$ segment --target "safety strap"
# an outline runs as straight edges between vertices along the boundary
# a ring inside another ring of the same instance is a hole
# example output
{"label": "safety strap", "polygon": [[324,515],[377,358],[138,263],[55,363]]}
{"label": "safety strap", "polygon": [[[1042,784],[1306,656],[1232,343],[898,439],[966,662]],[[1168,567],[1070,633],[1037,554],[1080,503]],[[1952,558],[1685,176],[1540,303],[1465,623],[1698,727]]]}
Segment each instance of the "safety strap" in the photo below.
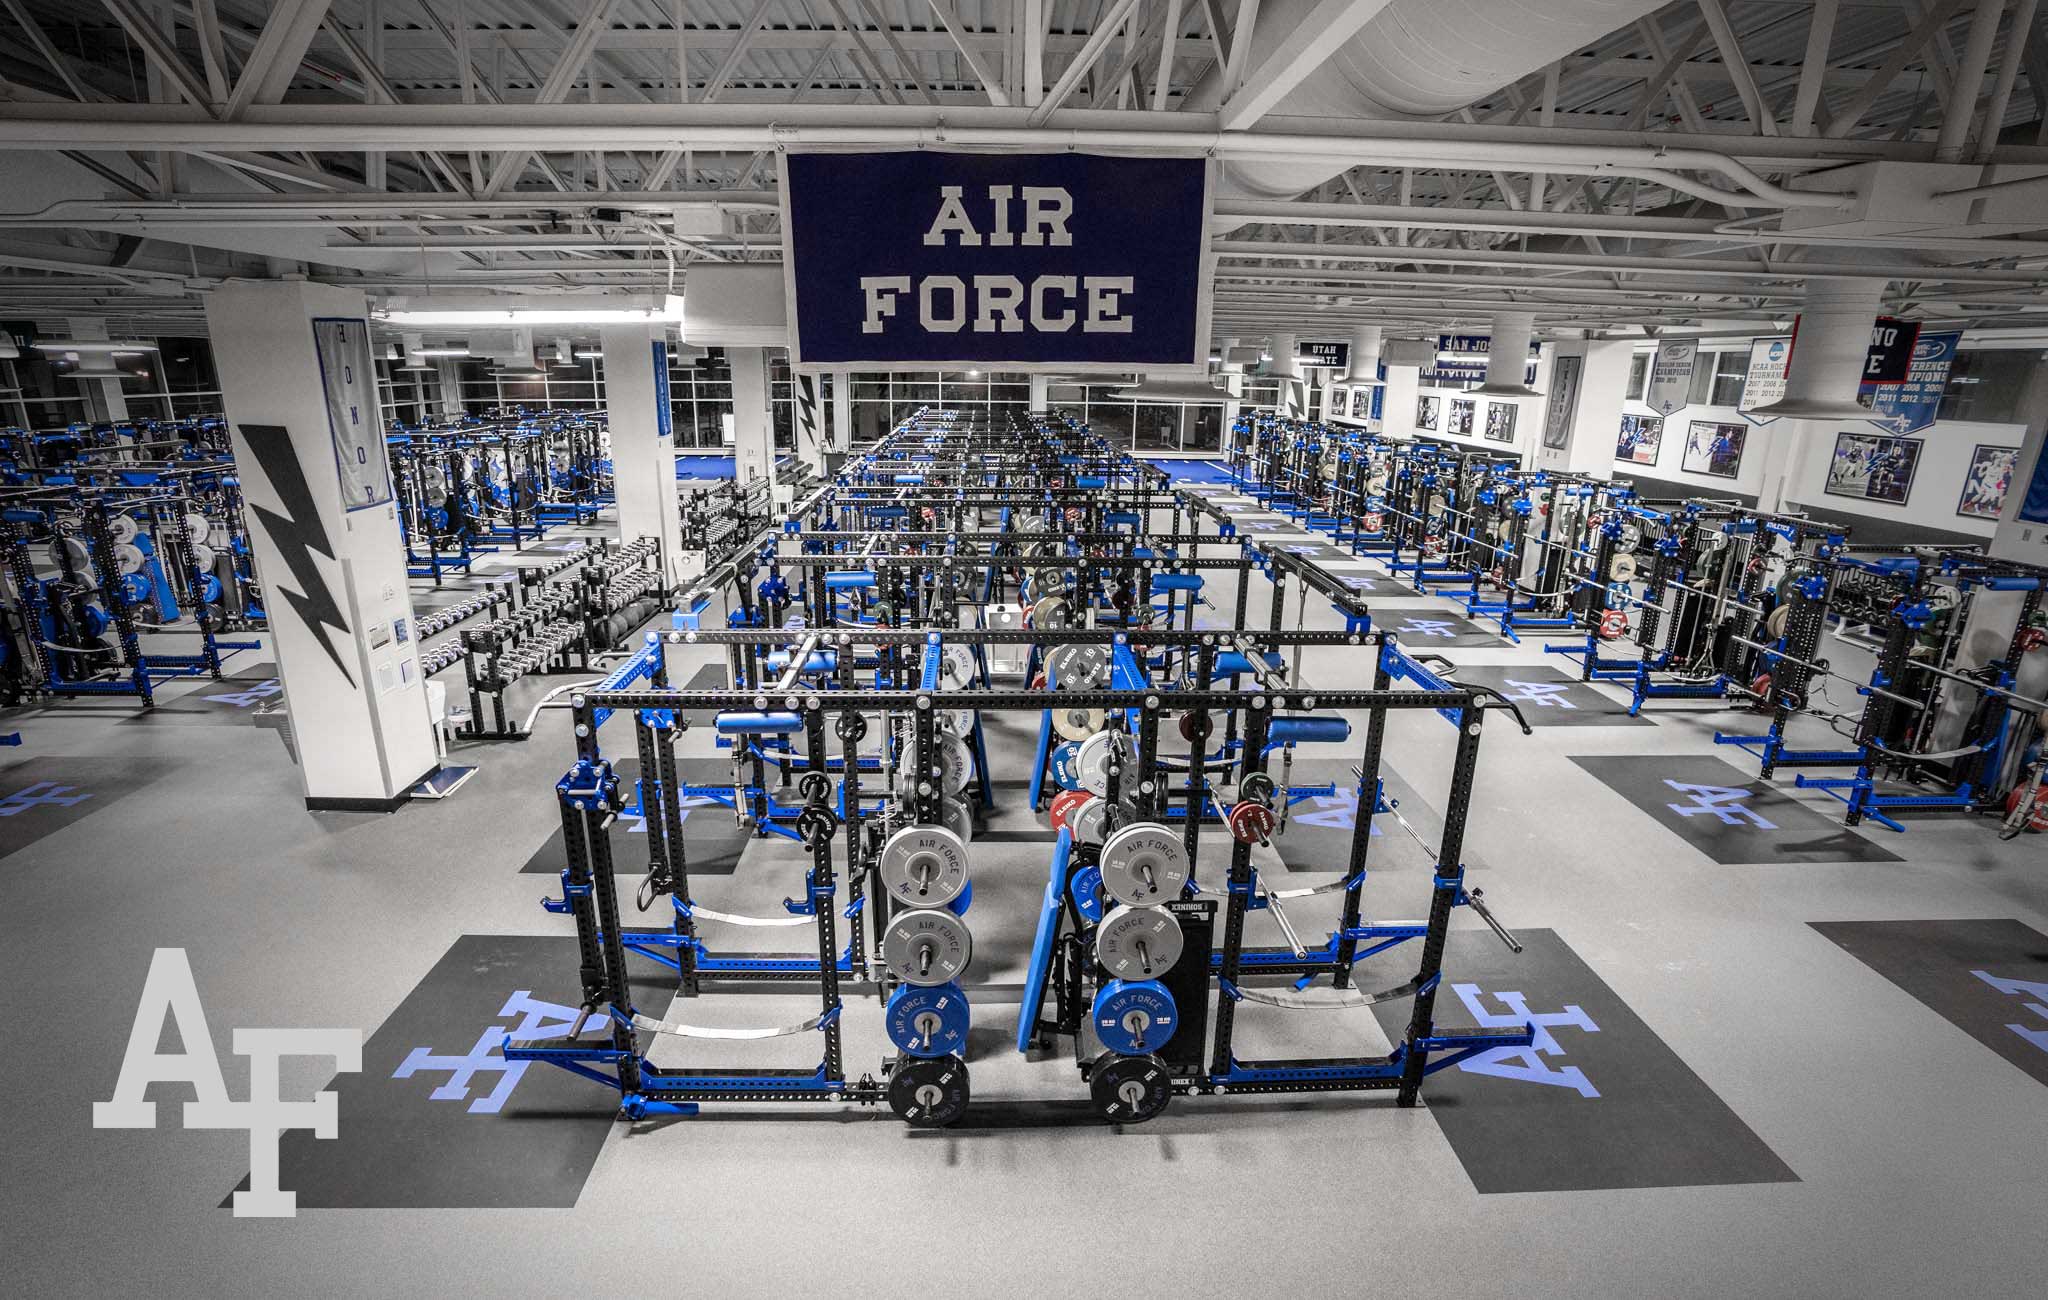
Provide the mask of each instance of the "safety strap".
{"label": "safety strap", "polygon": [[772,917],[761,917],[724,913],[693,904],[686,909],[689,915],[695,918],[739,926],[756,927],[777,927],[810,925],[816,919],[810,915],[795,915]]}
{"label": "safety strap", "polygon": [[1239,985],[1231,986],[1230,992],[1234,998],[1287,1010],[1336,1010],[1370,1006],[1413,996],[1421,986],[1419,981],[1411,980],[1403,984],[1375,992],[1352,989],[1316,989],[1278,992],[1248,988]]}
{"label": "safety strap", "polygon": [[817,1029],[829,1019],[836,1017],[837,1007],[796,1024],[764,1028],[719,1028],[660,1021],[635,1012],[630,1018],[634,1027],[644,1031],[690,1038],[717,1040],[756,1040],[795,1035]]}

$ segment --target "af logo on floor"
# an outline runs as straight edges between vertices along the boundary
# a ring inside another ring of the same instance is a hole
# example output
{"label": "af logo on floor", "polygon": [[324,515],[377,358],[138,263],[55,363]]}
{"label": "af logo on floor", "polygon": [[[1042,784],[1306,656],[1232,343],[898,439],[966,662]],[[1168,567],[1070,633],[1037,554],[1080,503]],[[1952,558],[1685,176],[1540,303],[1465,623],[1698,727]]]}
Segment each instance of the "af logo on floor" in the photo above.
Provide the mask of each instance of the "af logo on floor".
{"label": "af logo on floor", "polygon": [[1770,783],[1711,756],[1628,755],[1624,756],[1573,756],[1572,761],[1643,812],[1721,865],[1841,862],[1896,862],[1902,859],[1869,838],[1796,801]]}
{"label": "af logo on floor", "polygon": [[[1527,1047],[1495,1049],[1433,1076],[1425,1103],[1481,1194],[1798,1181],[1796,1175],[1554,931],[1517,930],[1526,951],[1514,955],[1484,931],[1454,931],[1449,938],[1445,967],[1467,978],[1451,986],[1463,1010],[1479,1026],[1537,1025],[1537,1039]],[[1374,1008],[1391,1041],[1405,1032],[1410,1006],[1399,1001]],[[1438,1001],[1439,1025],[1461,1023],[1459,1006]]]}
{"label": "af logo on floor", "polygon": [[38,757],[0,766],[0,831],[0,858],[13,854],[158,780],[170,766],[161,760],[120,757],[94,758],[60,758]]}

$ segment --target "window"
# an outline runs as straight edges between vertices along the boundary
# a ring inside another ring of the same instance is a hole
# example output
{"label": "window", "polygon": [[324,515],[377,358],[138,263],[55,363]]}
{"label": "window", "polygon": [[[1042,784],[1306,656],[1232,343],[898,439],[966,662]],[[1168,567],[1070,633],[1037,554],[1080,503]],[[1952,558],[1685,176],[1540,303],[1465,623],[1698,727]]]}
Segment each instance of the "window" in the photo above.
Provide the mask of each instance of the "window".
{"label": "window", "polygon": [[1642,401],[1645,395],[1652,354],[1638,352],[1632,358],[1627,388],[1625,396],[1627,400]]}
{"label": "window", "polygon": [[1696,355],[1695,364],[1688,387],[1687,400],[1690,405],[1709,405],[1714,379],[1714,366],[1721,354],[1701,352]]}
{"label": "window", "polygon": [[1728,351],[1715,354],[1709,405],[1734,408],[1740,405],[1745,389],[1748,364],[1748,351]]}
{"label": "window", "polygon": [[2024,423],[2021,408],[2030,390],[2038,383],[2045,354],[2037,349],[2018,350],[1968,350],[1957,353],[1936,415],[1939,420],[1962,420],[1991,423]]}

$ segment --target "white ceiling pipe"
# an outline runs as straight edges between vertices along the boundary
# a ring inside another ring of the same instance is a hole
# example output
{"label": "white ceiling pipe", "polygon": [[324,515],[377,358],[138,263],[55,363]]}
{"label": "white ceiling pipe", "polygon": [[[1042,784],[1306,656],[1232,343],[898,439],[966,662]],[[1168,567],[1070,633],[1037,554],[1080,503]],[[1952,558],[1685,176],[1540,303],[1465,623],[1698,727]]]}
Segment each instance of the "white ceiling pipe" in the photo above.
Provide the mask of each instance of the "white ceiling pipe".
{"label": "white ceiling pipe", "polygon": [[1495,312],[1491,323],[1486,380],[1476,391],[1488,396],[1531,397],[1541,395],[1525,384],[1527,359],[1534,323],[1534,313],[1526,311]]}
{"label": "white ceiling pipe", "polygon": [[[1731,156],[1709,150],[1609,145],[1553,144],[1341,134],[1301,134],[1255,131],[853,126],[838,127],[781,126],[566,125],[540,117],[514,125],[306,124],[84,120],[0,117],[0,150],[217,150],[229,146],[264,149],[374,149],[447,148],[568,150],[820,145],[962,146],[1190,151],[1235,158],[1320,160],[1344,168],[1362,163],[1458,167],[1476,170],[1540,168],[1550,173],[1638,176],[1731,207],[1838,207],[1855,200],[1854,194],[1798,192],[1773,184]],[[1675,176],[1671,168],[1715,172],[1739,188],[1722,191]]]}
{"label": "white ceiling pipe", "polygon": [[1805,306],[1800,314],[1782,399],[1749,412],[1751,416],[1867,420],[1871,412],[1856,402],[1875,319],[1881,309],[1884,282],[1874,280],[1862,283],[1816,282],[1808,288]]}
{"label": "white ceiling pipe", "polygon": [[[1552,3],[1507,4],[1497,0],[1395,0],[1329,56],[1272,109],[1284,116],[1371,119],[1436,118],[1448,115],[1597,39],[1624,28],[1663,7],[1663,0],[1558,0]],[[1274,197],[1294,196],[1328,180],[1334,173],[1309,163],[1270,157],[1232,161],[1224,170],[1225,190]],[[1258,70],[1310,17],[1320,0],[1263,0],[1245,67]],[[1205,112],[1217,108],[1236,91],[1219,66],[1191,91],[1183,108]],[[1518,169],[1539,165],[1527,160]]]}

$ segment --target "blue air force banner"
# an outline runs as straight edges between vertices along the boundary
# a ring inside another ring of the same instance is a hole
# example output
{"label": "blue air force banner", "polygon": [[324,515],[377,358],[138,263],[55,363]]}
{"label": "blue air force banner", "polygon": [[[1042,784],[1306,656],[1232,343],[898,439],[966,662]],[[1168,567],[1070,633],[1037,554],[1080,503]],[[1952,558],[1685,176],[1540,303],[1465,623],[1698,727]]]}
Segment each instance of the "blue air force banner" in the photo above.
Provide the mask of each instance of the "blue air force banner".
{"label": "blue air force banner", "polygon": [[1209,321],[1208,274],[1209,162],[1203,158],[903,150],[882,152],[788,151],[782,158],[784,253],[793,365],[996,365],[1018,369],[1128,371],[1207,366]]}

